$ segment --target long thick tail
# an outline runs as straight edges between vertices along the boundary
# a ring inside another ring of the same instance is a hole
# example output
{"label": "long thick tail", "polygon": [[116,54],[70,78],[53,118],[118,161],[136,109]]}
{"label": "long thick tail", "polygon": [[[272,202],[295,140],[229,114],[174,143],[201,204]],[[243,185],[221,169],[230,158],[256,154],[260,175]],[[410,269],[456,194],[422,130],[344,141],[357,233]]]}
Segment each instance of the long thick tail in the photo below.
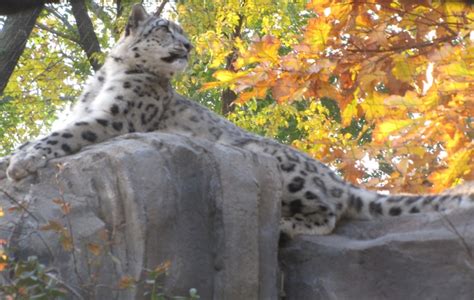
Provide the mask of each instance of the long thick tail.
{"label": "long thick tail", "polygon": [[458,209],[474,207],[474,193],[463,193],[449,192],[440,194],[414,195],[406,194],[386,195],[354,187],[350,187],[348,198],[349,197],[347,209],[343,215],[359,219],[371,219],[384,216],[395,216],[413,214],[425,212],[447,212]]}

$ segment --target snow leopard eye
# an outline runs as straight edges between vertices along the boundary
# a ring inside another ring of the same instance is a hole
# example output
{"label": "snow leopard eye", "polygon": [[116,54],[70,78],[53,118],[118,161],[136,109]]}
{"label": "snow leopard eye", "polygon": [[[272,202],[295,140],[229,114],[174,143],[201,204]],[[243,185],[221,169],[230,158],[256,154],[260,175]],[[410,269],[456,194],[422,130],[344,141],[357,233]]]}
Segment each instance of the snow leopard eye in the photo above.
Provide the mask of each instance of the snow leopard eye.
{"label": "snow leopard eye", "polygon": [[158,19],[160,20],[156,21],[154,25],[155,29],[163,29],[167,31],[171,32],[170,28],[169,27],[169,21],[162,19]]}
{"label": "snow leopard eye", "polygon": [[155,24],[155,26],[164,26],[168,27],[169,25],[169,21],[164,19],[158,19]]}

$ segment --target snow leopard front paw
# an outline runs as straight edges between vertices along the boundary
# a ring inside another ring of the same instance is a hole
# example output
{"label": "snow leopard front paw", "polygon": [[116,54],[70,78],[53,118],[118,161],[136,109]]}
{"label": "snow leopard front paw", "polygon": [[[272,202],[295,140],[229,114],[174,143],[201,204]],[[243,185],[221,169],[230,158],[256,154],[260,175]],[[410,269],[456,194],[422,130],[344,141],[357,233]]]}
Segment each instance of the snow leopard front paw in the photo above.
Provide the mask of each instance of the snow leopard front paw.
{"label": "snow leopard front paw", "polygon": [[46,157],[39,151],[22,151],[15,154],[9,159],[9,163],[8,167],[6,171],[6,175],[10,178],[17,181],[27,176],[32,173],[36,172],[40,168],[45,166],[47,161]]}

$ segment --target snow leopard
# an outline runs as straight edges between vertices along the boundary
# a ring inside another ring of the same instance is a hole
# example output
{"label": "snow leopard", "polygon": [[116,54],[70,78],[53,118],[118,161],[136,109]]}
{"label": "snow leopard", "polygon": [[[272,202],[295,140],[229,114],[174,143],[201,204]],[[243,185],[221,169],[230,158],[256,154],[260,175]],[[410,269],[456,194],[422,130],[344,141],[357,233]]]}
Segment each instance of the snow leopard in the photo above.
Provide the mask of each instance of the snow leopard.
{"label": "snow leopard", "polygon": [[110,52],[103,66],[86,86],[65,126],[38,140],[24,144],[11,155],[0,160],[0,179],[7,177],[13,180],[19,180],[45,166],[49,160],[79,152],[83,147],[129,133],[158,131],[199,138],[272,156],[282,177],[281,219],[280,226],[281,232],[291,237],[300,234],[311,234],[324,235],[332,232],[341,218],[370,219],[385,216],[395,216],[425,212],[447,211],[451,209],[474,206],[474,194],[404,195],[387,195],[363,189],[345,181],[326,165],[291,147],[266,138],[249,133],[201,105],[177,93],[171,85],[171,79],[186,68],[192,46],[180,25],[155,15],[149,15],[141,5],[134,5],[123,35]]}

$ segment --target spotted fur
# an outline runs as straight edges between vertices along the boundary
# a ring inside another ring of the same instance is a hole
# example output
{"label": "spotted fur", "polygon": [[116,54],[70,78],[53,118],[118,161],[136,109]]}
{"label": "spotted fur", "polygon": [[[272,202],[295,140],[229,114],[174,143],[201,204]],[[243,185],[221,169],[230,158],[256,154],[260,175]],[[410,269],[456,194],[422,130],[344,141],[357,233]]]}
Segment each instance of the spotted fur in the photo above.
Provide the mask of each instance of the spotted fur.
{"label": "spotted fur", "polygon": [[191,46],[180,27],[174,23],[154,16],[149,16],[139,4],[134,7],[124,35],[111,52],[102,68],[86,87],[75,108],[71,119],[64,128],[56,131],[44,138],[27,144],[19,148],[12,156],[3,158],[0,162],[0,178],[7,176],[17,181],[44,166],[49,159],[75,153],[86,145],[98,143],[116,136],[132,132],[163,131],[187,136],[204,138],[214,142],[239,147],[274,157],[280,169],[284,184],[283,190],[281,230],[289,235],[302,234],[327,234],[332,232],[341,217],[364,218],[368,219],[383,216],[396,216],[431,211],[446,211],[453,208],[472,206],[474,202],[474,194],[410,195],[384,195],[362,189],[347,183],[325,165],[294,149],[271,140],[248,133],[204,107],[177,94],[170,85],[170,78],[185,68]]}

